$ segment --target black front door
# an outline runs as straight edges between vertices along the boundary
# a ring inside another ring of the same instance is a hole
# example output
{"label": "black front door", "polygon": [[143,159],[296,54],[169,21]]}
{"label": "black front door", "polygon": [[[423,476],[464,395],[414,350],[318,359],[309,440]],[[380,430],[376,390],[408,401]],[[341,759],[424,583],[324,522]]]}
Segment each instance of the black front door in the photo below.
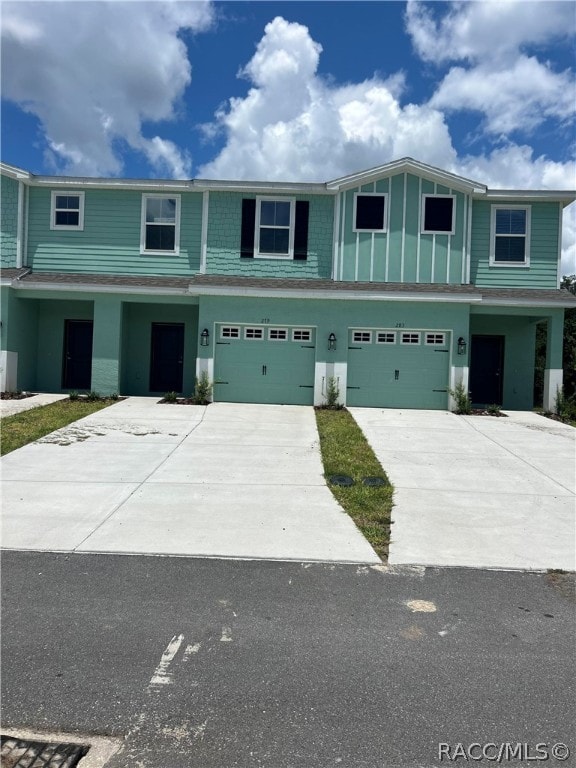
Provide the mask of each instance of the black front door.
{"label": "black front door", "polygon": [[62,389],[81,390],[90,390],[91,383],[93,324],[92,320],[65,320],[64,335]]}
{"label": "black front door", "polygon": [[504,336],[473,335],[471,341],[470,378],[469,386],[471,399],[474,404],[483,405],[497,404],[502,406],[503,382],[504,348]]}
{"label": "black front door", "polygon": [[151,340],[150,391],[163,393],[170,392],[182,392],[183,380],[184,334],[184,324],[178,323],[152,323]]}

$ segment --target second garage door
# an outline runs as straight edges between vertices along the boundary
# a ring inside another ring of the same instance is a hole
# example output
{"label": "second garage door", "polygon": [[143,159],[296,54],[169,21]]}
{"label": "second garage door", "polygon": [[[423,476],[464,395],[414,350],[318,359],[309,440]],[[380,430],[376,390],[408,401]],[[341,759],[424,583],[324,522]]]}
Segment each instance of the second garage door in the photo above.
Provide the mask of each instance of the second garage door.
{"label": "second garage door", "polygon": [[315,347],[315,332],[313,328],[282,326],[261,326],[237,324],[222,324],[217,326],[214,371],[214,399],[218,401],[309,405],[313,404],[314,391]]}
{"label": "second garage door", "polygon": [[347,404],[352,406],[431,409],[446,409],[448,405],[449,345],[449,333],[445,331],[434,331],[383,329],[351,329],[349,333],[348,360]]}

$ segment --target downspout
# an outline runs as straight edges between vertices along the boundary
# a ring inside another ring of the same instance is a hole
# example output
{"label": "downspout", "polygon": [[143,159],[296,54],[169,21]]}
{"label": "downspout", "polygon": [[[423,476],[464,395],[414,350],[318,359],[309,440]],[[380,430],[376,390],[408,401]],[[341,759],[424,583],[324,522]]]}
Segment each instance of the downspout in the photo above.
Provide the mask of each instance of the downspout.
{"label": "downspout", "polygon": [[18,184],[17,224],[16,247],[16,267],[20,269],[23,265],[24,231],[23,227],[24,221],[24,199],[25,189],[23,181],[19,179]]}

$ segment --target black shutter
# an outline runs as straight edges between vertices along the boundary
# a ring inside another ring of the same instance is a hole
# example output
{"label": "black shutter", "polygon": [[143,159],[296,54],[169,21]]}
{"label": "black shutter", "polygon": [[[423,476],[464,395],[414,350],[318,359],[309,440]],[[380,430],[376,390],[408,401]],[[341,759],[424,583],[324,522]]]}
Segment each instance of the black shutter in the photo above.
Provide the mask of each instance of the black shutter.
{"label": "black shutter", "polygon": [[296,201],[294,243],[294,260],[307,260],[308,238],[309,201]]}
{"label": "black shutter", "polygon": [[241,258],[253,258],[254,254],[255,221],[256,203],[256,199],[242,199],[242,206],[241,241]]}

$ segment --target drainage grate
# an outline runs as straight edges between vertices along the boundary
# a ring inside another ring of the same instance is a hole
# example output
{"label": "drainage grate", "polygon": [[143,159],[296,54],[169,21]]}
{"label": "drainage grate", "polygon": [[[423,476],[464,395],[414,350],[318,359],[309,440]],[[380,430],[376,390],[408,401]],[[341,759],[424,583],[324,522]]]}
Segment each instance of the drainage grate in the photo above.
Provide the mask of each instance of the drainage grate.
{"label": "drainage grate", "polygon": [[353,485],[355,481],[352,477],[345,475],[333,475],[329,477],[329,482],[334,485],[349,487]]}
{"label": "drainage grate", "polygon": [[38,741],[33,741],[1,735],[0,740],[1,745],[0,754],[0,768],[75,768],[81,759],[88,753],[89,747],[81,744]]}

